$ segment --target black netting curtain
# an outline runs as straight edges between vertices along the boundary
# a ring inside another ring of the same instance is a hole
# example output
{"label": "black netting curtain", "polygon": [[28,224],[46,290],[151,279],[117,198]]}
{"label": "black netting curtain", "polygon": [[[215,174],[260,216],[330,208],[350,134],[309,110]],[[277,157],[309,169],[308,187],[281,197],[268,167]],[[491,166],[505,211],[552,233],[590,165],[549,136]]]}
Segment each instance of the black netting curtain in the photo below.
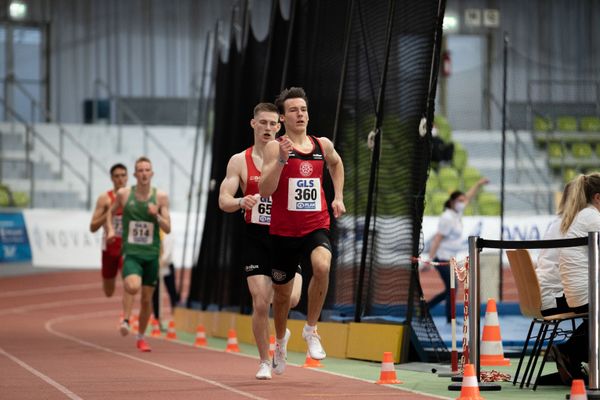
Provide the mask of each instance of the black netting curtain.
{"label": "black netting curtain", "polygon": [[[332,313],[354,317],[361,321],[381,319],[401,323],[413,318],[424,326],[422,335],[429,348],[438,346],[439,336],[426,312],[418,307],[422,292],[412,257],[419,255],[424,196],[430,156],[430,122],[424,138],[419,133],[419,123],[423,117],[432,121],[438,58],[444,0],[401,1],[335,0],[292,0],[290,16],[286,21],[278,10],[278,0],[272,14],[270,35],[259,44],[250,36],[241,51],[231,45],[228,61],[219,63],[216,88],[212,178],[216,183],[210,193],[200,256],[194,270],[191,296],[202,305],[215,304],[221,307],[242,305],[245,287],[239,262],[241,215],[226,215],[217,209],[218,184],[223,178],[228,157],[249,145],[252,137],[248,124],[254,104],[260,100],[272,101],[282,87],[303,86],[309,98],[310,134],[332,138],[344,161],[346,174],[344,196],[348,214],[332,225],[334,255],[329,292],[325,307]],[[375,130],[380,133],[381,152],[375,158],[367,144],[368,133]],[[331,201],[331,186],[325,187]],[[365,230],[366,216],[371,220]]]}

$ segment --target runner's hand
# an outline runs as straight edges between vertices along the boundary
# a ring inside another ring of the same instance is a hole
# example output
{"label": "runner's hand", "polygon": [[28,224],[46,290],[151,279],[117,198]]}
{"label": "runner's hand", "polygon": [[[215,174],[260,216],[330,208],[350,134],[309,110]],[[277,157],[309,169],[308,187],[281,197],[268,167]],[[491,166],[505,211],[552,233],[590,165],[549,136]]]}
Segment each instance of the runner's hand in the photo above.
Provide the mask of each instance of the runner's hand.
{"label": "runner's hand", "polygon": [[332,203],[332,207],[334,218],[338,218],[343,215],[346,211],[343,201],[339,200],[334,200]]}
{"label": "runner's hand", "polygon": [[290,138],[286,136],[282,136],[279,141],[279,156],[281,160],[287,161],[289,157],[289,153],[293,150],[293,143]]}
{"label": "runner's hand", "polygon": [[152,216],[157,216],[158,214],[158,207],[156,204],[152,203],[148,203],[148,213]]}
{"label": "runner's hand", "polygon": [[248,195],[243,197],[240,203],[241,208],[244,209],[249,210],[253,208],[254,206],[258,201],[260,197],[260,195],[256,194],[258,195]]}

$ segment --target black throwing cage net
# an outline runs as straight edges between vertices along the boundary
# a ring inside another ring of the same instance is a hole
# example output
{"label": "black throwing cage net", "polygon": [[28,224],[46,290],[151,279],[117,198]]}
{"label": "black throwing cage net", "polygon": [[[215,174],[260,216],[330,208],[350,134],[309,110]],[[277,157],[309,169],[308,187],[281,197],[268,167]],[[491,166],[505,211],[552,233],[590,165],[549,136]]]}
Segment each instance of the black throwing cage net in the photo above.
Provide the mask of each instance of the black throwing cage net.
{"label": "black throwing cage net", "polygon": [[[445,0],[375,2],[363,0],[292,1],[289,17],[284,19],[275,0],[268,35],[262,42],[255,40],[246,22],[242,31],[241,50],[237,47],[232,34],[227,61],[219,60],[216,70],[211,182],[199,259],[194,268],[188,304],[205,309],[213,305],[220,309],[238,309],[249,313],[251,304],[239,259],[242,242],[240,233],[242,221],[240,215],[222,213],[218,208],[218,186],[224,176],[228,158],[251,144],[252,132],[248,124],[254,104],[260,101],[272,101],[283,87],[304,86],[309,98],[309,134],[331,138],[344,162],[346,215],[332,223],[334,258],[330,276],[330,286],[322,318],[343,321],[405,323],[413,345],[411,354],[423,360],[447,360],[448,353],[424,304],[417,266],[412,260],[422,251],[421,227],[424,207],[425,189],[431,154],[431,131]],[[330,204],[333,192],[330,185],[325,187]],[[305,284],[310,280],[310,267],[305,269]],[[423,118],[426,122],[424,134],[418,129]],[[306,309],[303,301],[298,311]]]}

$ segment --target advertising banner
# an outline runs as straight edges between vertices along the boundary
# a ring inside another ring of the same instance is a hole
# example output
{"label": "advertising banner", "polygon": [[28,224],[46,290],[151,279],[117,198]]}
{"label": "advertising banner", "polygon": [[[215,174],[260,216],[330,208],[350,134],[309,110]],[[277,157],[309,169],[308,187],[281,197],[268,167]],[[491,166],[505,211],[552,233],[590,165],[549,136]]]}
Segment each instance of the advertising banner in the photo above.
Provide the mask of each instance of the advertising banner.
{"label": "advertising banner", "polygon": [[0,212],[0,263],[5,262],[23,262],[31,260],[31,251],[28,238],[24,220],[21,212]]}
{"label": "advertising banner", "polygon": [[[31,244],[31,256],[34,267],[73,268],[100,269],[103,228],[92,234],[89,230],[92,212],[75,210],[37,209],[23,210],[23,212]],[[171,212],[171,221],[174,244],[173,260],[176,267],[181,267],[183,254],[183,245],[185,234],[186,214],[179,212]],[[197,256],[192,249],[194,240],[195,224],[195,216],[191,215],[190,219],[184,267],[190,267],[193,263],[193,259]],[[204,219],[200,217],[198,227],[202,228]],[[195,247],[199,246],[200,236]]]}

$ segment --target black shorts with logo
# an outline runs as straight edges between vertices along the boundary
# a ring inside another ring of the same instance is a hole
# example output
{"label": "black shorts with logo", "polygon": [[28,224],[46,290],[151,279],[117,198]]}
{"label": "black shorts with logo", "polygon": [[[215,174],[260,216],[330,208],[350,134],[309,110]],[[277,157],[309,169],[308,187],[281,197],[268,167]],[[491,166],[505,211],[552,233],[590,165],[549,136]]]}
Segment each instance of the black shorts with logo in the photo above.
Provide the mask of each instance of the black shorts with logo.
{"label": "black shorts with logo", "polygon": [[310,262],[310,255],[314,249],[320,246],[324,247],[331,252],[332,250],[329,235],[329,231],[325,229],[318,229],[302,237],[287,237],[275,235],[271,235],[272,256],[271,261],[272,268],[271,277],[274,284],[284,284],[290,281],[294,277],[294,273],[303,260],[305,262]]}
{"label": "black shorts with logo", "polygon": [[244,270],[246,277],[257,275],[262,275],[271,276],[270,260],[271,246],[271,242],[269,232],[269,226],[250,223],[245,224],[243,250],[243,260]]}
{"label": "black shorts with logo", "polygon": [[[269,225],[249,224],[245,224],[243,250],[243,258],[244,272],[247,277],[257,275],[261,275],[272,276],[270,263],[271,257],[272,242],[269,232]],[[296,263],[295,272],[301,274],[302,270],[300,263]]]}

